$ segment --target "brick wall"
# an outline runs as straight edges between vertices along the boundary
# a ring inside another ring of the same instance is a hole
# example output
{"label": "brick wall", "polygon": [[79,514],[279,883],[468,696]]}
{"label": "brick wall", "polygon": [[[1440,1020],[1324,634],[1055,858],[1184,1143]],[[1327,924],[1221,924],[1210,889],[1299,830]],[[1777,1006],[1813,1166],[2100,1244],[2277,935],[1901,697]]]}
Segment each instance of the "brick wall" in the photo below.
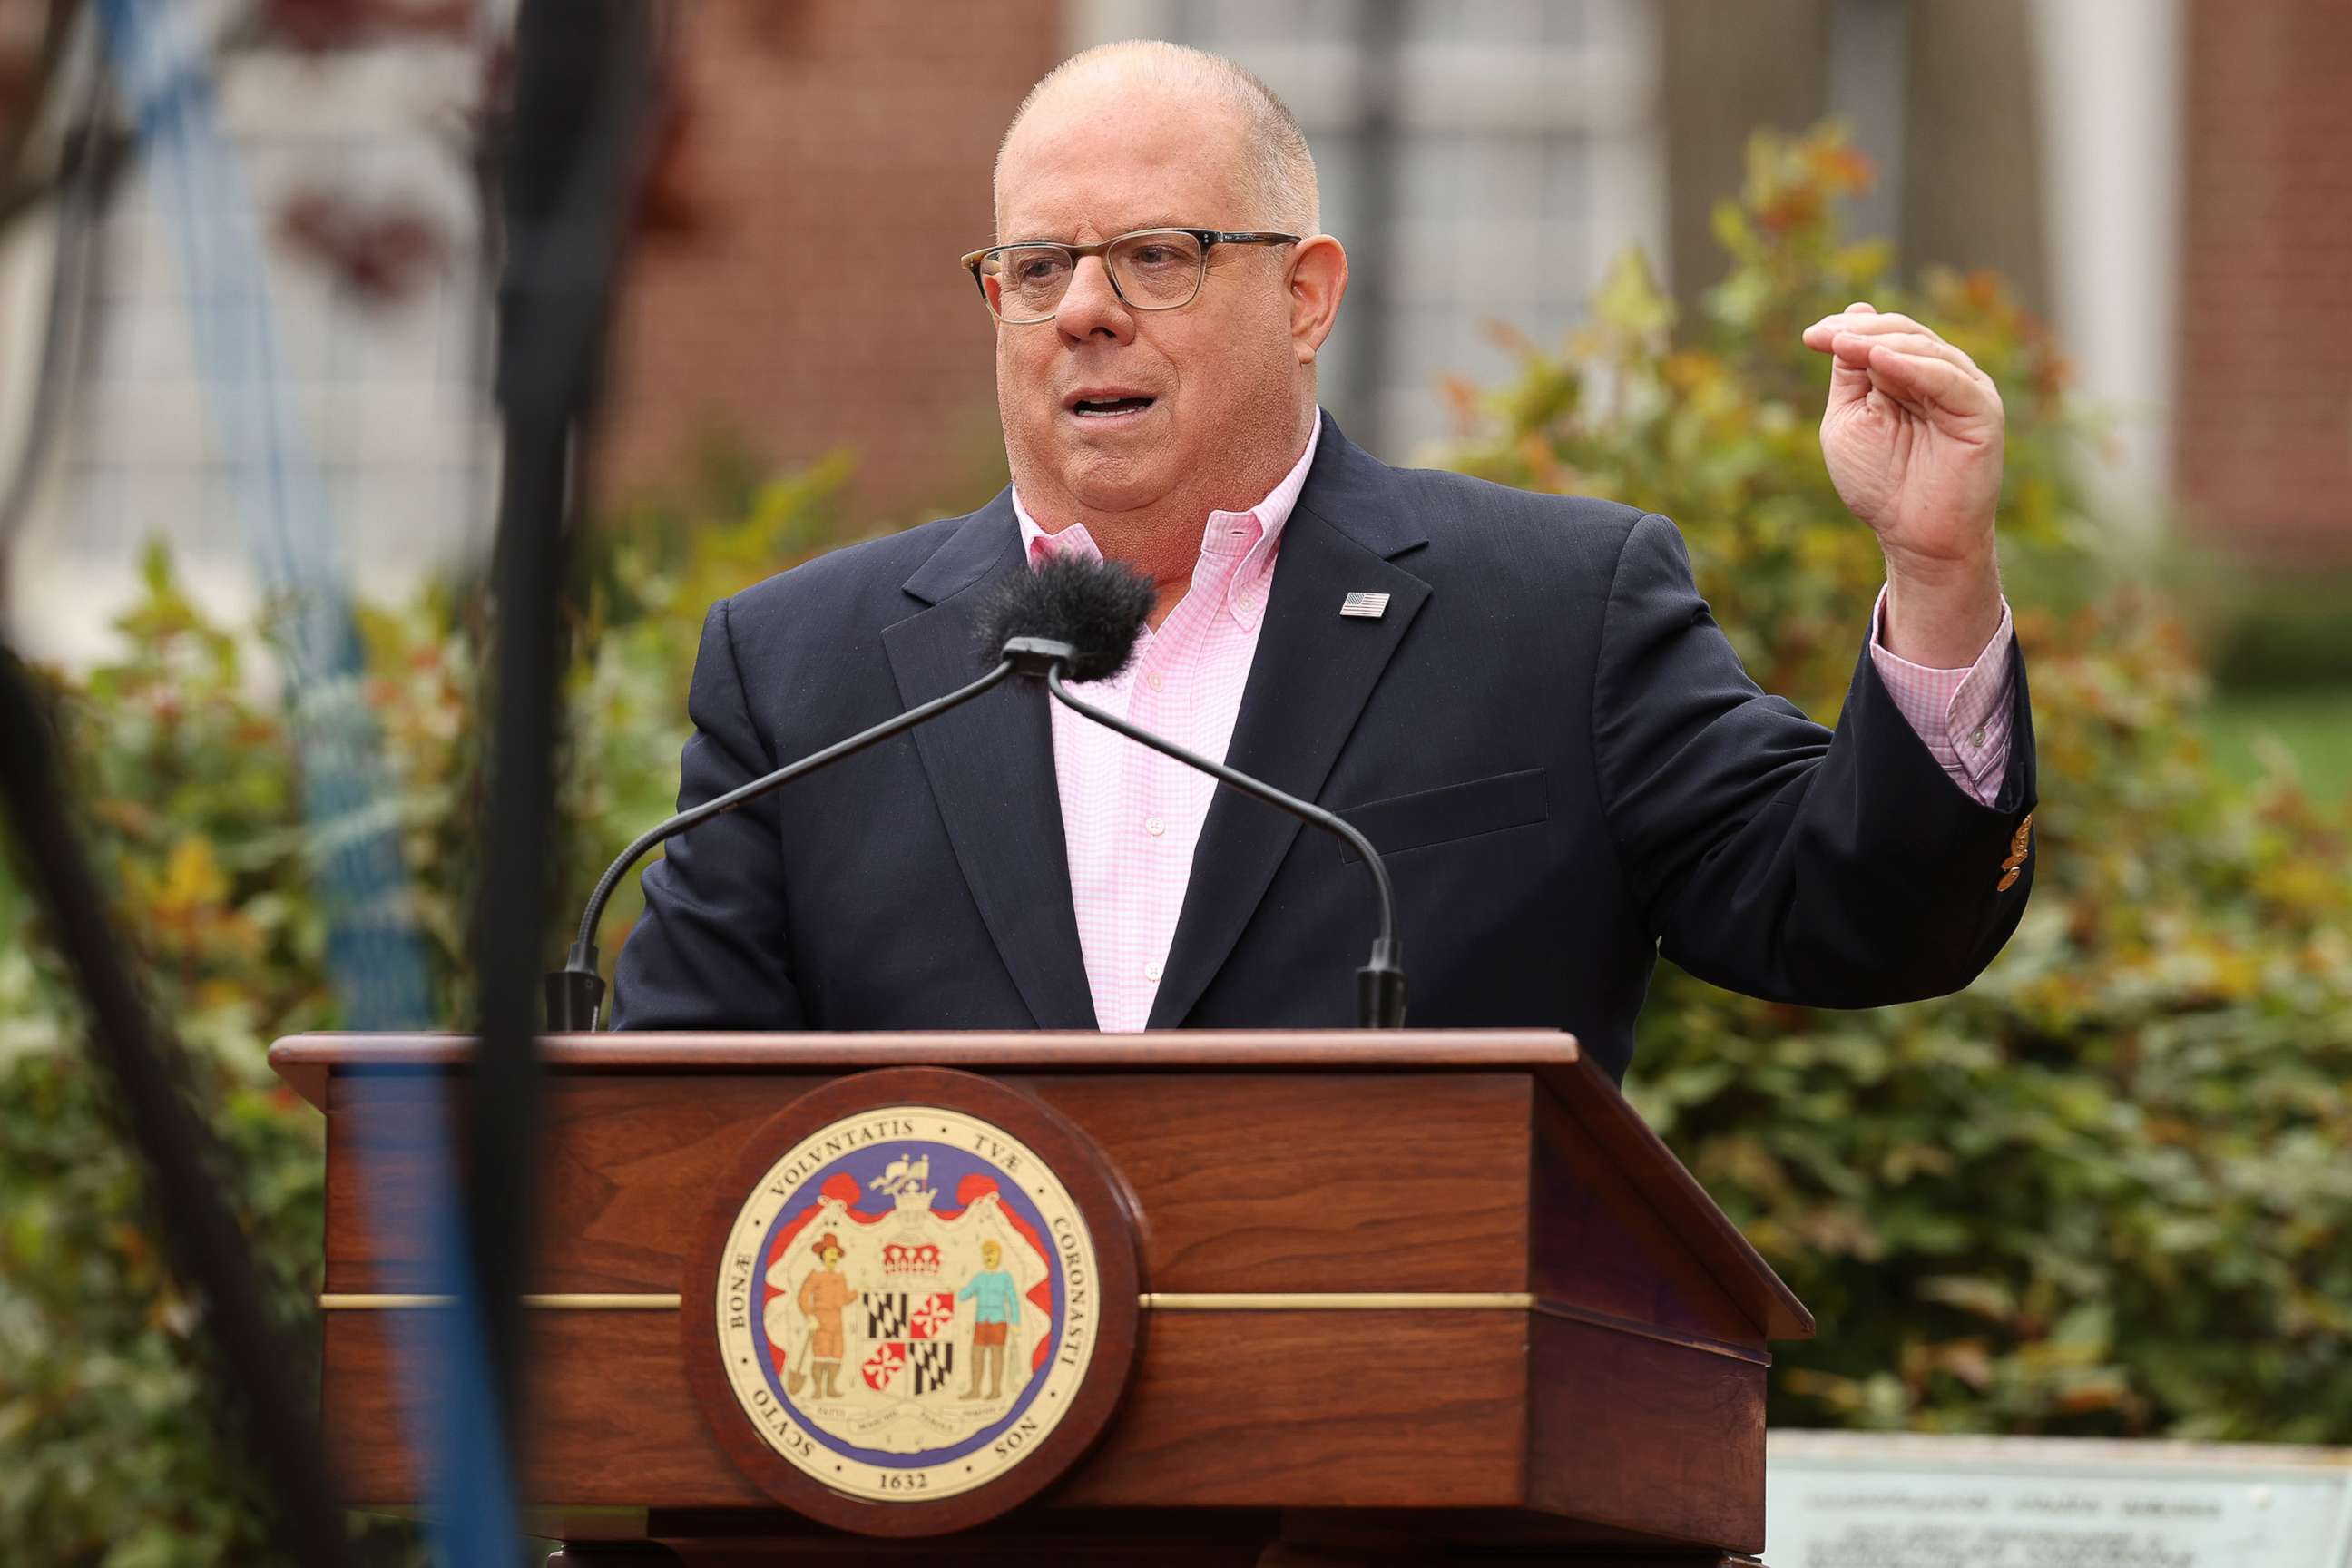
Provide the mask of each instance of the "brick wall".
{"label": "brick wall", "polygon": [[990,172],[996,142],[1024,92],[1060,58],[1058,0],[990,0],[982,7],[878,5],[855,0],[693,0],[679,65],[688,112],[678,177],[699,228],[641,243],[631,263],[617,327],[602,460],[606,494],[625,494],[685,477],[703,439],[724,433],[780,463],[848,446],[859,455],[856,510],[872,521],[906,521],[929,507],[969,504],[1003,461],[993,407],[992,326],[956,257],[990,237]]}
{"label": "brick wall", "polygon": [[2249,555],[2352,562],[2352,6],[2342,0],[2191,0],[2189,16],[2185,216],[2177,473],[2195,531]]}

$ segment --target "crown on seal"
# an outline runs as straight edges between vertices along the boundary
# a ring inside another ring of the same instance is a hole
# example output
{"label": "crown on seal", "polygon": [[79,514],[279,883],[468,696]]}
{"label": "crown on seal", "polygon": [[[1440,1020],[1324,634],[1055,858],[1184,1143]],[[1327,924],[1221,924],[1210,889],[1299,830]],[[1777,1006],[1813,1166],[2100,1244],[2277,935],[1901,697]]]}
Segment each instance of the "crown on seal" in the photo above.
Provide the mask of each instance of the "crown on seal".
{"label": "crown on seal", "polygon": [[885,1244],[882,1249],[882,1268],[887,1277],[900,1278],[939,1274],[941,1267],[941,1254],[938,1245],[927,1243],[910,1245],[893,1242]]}

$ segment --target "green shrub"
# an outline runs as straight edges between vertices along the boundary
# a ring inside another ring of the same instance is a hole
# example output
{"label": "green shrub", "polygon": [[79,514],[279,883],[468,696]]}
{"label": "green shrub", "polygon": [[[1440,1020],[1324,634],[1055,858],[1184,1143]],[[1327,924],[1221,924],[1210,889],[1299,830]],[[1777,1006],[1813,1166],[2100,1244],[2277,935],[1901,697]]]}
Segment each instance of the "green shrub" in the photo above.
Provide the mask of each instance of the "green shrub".
{"label": "green shrub", "polygon": [[1784,1424],[2352,1442],[2352,860],[2343,823],[2276,778],[2249,791],[2218,776],[2197,737],[2206,686],[2184,632],[2147,593],[2107,580],[2074,477],[2084,426],[2067,405],[2065,362],[1994,278],[1931,271],[1914,288],[1887,279],[1884,247],[1840,242],[1833,208],[1868,170],[1834,135],[1752,142],[1745,197],[1716,214],[1732,270],[1685,324],[1630,258],[1598,298],[1595,321],[1557,353],[1528,348],[1518,381],[1491,395],[1465,392],[1461,467],[1518,485],[1607,494],[1675,517],[1688,538],[1698,581],[1759,680],[1827,720],[1835,714],[1883,570],[1874,538],[1836,502],[1816,445],[1827,367],[1797,341],[1801,326],[1859,298],[1916,315],[1968,351],[2001,385],[2010,426],[2001,528],[2008,584],[2030,667],[2041,762],[2035,892],[2021,930],[1989,973],[1959,997],[1873,1012],[1808,1011],[1752,1002],[1663,970],[1644,1015],[1629,1093],[1820,1317],[1818,1340],[1780,1349],[1770,1415]]}
{"label": "green shrub", "polygon": [[[3,878],[0,884],[0,1561],[127,1568],[251,1561],[257,1546],[257,1496],[245,1474],[222,1463],[199,1357],[197,1314],[162,1267],[139,1174],[82,1047],[79,1010],[42,951],[28,899]],[[157,1010],[174,1020],[190,1053],[194,1090],[224,1148],[222,1182],[259,1255],[278,1317],[309,1345],[323,1215],[320,1125],[268,1071],[260,1049],[277,1032],[323,1026],[332,1016],[322,972],[323,928],[310,900],[294,814],[293,771],[281,721],[240,696],[239,647],[177,593],[160,552],[150,555],[145,598],[122,623],[127,658],[56,692],[101,879],[116,889]]]}
{"label": "green shrub", "polygon": [[[291,745],[279,709],[249,694],[241,658],[254,642],[212,622],[181,593],[161,549],[149,552],[143,598],[121,622],[122,656],[79,681],[48,678],[101,879],[118,890],[120,928],[133,936],[155,1007],[190,1049],[198,1109],[226,1144],[222,1180],[255,1246],[277,1309],[314,1368],[323,1215],[322,1123],[265,1066],[270,1039],[336,1022],[324,921],[312,894]],[[40,943],[38,921],[22,889],[0,874],[0,1563],[167,1568],[257,1561],[262,1542],[258,1492],[216,1442],[193,1313],[158,1259],[140,1179],[81,1043],[79,1008]],[[751,489],[729,516],[648,515],[605,533],[585,576],[562,815],[564,877],[545,946],[552,963],[603,858],[669,808],[685,729],[684,696],[703,605],[842,536],[835,497],[847,471],[838,461]],[[441,587],[399,607],[362,609],[370,697],[391,764],[416,922],[426,942],[440,1022],[461,1026],[473,1007],[464,975],[478,765],[477,710],[483,616],[476,595]],[[639,906],[634,879],[612,902],[604,939],[608,958]],[[379,1543],[398,1552],[404,1531],[376,1528]]]}

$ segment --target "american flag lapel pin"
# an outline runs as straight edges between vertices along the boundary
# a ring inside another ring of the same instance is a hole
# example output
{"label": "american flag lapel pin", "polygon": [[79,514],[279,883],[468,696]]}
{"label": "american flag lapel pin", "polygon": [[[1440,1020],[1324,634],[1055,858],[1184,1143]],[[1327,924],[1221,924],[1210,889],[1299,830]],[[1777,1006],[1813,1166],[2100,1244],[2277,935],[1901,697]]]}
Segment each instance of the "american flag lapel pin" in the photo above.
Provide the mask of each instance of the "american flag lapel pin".
{"label": "american flag lapel pin", "polygon": [[1357,591],[1347,594],[1339,611],[1343,617],[1378,619],[1383,616],[1391,597],[1389,594]]}

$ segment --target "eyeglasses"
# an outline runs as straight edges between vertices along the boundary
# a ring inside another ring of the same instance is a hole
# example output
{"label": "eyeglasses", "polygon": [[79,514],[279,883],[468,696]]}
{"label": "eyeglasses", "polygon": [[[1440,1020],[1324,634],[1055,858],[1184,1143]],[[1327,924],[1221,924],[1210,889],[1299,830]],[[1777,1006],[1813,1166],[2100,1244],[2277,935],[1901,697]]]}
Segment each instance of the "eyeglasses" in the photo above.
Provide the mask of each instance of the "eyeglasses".
{"label": "eyeglasses", "polygon": [[1171,227],[1136,231],[1090,245],[1025,243],[988,248],[963,256],[961,262],[972,275],[992,316],[1004,324],[1038,324],[1053,319],[1083,257],[1101,257],[1115,294],[1132,310],[1160,310],[1181,308],[1197,297],[1204,277],[1208,249],[1219,244],[1271,245],[1298,243],[1300,237],[1280,233]]}

